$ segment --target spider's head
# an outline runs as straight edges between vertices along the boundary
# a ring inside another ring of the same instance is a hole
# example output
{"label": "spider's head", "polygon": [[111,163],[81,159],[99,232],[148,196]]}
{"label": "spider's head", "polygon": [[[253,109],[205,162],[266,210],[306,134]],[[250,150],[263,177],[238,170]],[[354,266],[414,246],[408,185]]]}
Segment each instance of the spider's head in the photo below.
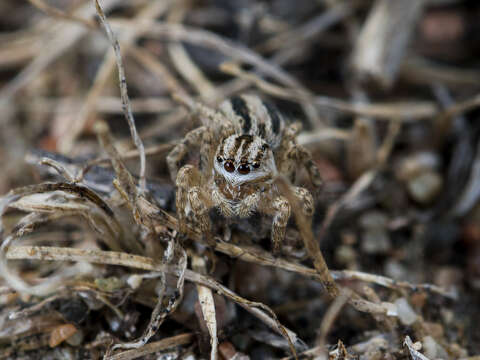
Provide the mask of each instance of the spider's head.
{"label": "spider's head", "polygon": [[229,183],[235,186],[258,181],[261,182],[269,180],[275,176],[277,172],[274,159],[273,154],[268,144],[258,136],[248,135],[240,135],[236,134],[223,139],[217,149],[214,161],[214,171],[218,174],[222,175]]}

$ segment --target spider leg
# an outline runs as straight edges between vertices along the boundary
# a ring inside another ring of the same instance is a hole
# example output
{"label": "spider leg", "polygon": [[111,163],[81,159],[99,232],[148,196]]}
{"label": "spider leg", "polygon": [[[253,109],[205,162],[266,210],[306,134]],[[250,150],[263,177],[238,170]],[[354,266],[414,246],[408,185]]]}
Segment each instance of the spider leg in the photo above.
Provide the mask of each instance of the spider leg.
{"label": "spider leg", "polygon": [[185,157],[192,146],[200,146],[208,127],[202,126],[191,131],[187,133],[183,139],[170,151],[166,159],[172,181],[176,182],[177,175],[181,162]]}
{"label": "spider leg", "polygon": [[[274,254],[280,254],[281,244],[284,239],[287,225],[291,212],[291,206],[287,199],[281,195],[273,199],[271,210],[273,210],[273,219],[271,231],[271,239],[273,251]],[[311,194],[307,189],[300,187],[292,187],[292,191],[294,195],[299,203],[302,213],[307,221],[307,226],[311,226],[314,210],[314,200]],[[268,200],[264,200],[262,204],[262,208],[270,204]]]}
{"label": "spider leg", "polygon": [[301,128],[300,123],[293,123],[287,127],[284,131],[282,142],[280,145],[279,154],[279,158],[277,161],[280,165],[279,171],[284,174],[293,182],[295,178],[295,171],[299,163],[305,167],[309,175],[309,177],[313,185],[317,188],[321,187],[323,183],[318,169],[313,161],[310,151],[301,145],[297,144],[295,138]]}
{"label": "spider leg", "polygon": [[301,162],[306,169],[309,175],[310,180],[315,187],[315,188],[319,188],[323,185],[323,181],[320,174],[318,168],[312,159],[312,155],[311,155],[310,151],[301,145],[296,144],[297,151],[297,158],[299,162]]}
{"label": "spider leg", "polygon": [[310,191],[305,188],[301,187],[293,187],[293,193],[299,202],[302,213],[305,217],[309,226],[311,226],[313,214],[314,214],[314,201],[313,197],[310,192]]}
{"label": "spider leg", "polygon": [[274,199],[272,205],[274,213],[271,231],[271,238],[273,249],[273,254],[279,254],[282,240],[284,240],[286,228],[289,220],[291,207],[286,198],[282,196],[279,196]]}
{"label": "spider leg", "polygon": [[242,200],[238,206],[236,210],[236,214],[241,218],[246,218],[250,216],[251,216],[258,206],[258,204],[260,200],[260,193],[256,192],[254,193],[249,195]]}
{"label": "spider leg", "polygon": [[198,227],[201,233],[205,235],[207,241],[211,244],[213,240],[212,235],[210,218],[208,212],[211,206],[206,188],[202,186],[203,182],[201,173],[192,165],[185,165],[179,170],[176,181],[176,204],[179,223],[179,231],[184,234],[187,233],[187,223],[191,217],[193,221]]}
{"label": "spider leg", "polygon": [[198,115],[203,125],[212,130],[218,137],[223,138],[227,137],[235,132],[233,124],[227,119],[223,113],[204,104],[197,102],[193,105],[192,111],[197,115]]}

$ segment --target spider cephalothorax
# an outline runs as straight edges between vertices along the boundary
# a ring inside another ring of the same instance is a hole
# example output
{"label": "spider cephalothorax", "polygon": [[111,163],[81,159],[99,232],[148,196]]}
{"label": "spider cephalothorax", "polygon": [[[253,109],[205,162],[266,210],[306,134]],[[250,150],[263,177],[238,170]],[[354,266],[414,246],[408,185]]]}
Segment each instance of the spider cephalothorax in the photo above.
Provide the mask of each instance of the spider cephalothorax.
{"label": "spider cephalothorax", "polygon": [[[189,132],[185,137],[168,155],[167,160],[171,175],[177,186],[176,203],[182,232],[187,221],[195,222],[209,238],[211,231],[211,225],[208,213],[210,208],[217,208],[222,215],[228,218],[246,218],[257,212],[273,216],[271,236],[275,251],[279,250],[280,243],[284,236],[287,223],[290,216],[290,204],[277,190],[273,182],[279,172],[293,180],[298,164],[304,164],[314,185],[319,186],[322,181],[308,151],[296,143],[295,138],[300,128],[297,124],[286,125],[280,113],[270,105],[251,95],[244,95],[234,97],[223,102],[217,111],[198,105],[197,111],[204,125]],[[304,213],[310,220],[313,213],[313,200],[308,190],[294,186],[293,191],[303,206]],[[179,163],[194,146],[200,148],[200,171],[192,165],[185,165],[178,171]]]}
{"label": "spider cephalothorax", "polygon": [[246,183],[270,180],[276,175],[277,171],[273,154],[268,144],[261,138],[257,136],[245,134],[242,135],[234,134],[222,140],[217,149],[214,161],[214,169],[217,175],[224,177],[232,186],[238,186]]}

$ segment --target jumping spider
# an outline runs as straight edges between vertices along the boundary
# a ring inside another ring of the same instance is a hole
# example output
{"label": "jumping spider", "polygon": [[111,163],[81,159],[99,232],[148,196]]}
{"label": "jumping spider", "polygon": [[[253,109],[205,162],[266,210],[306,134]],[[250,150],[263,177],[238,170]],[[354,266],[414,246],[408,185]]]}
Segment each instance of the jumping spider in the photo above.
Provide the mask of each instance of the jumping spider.
{"label": "jumping spider", "polygon": [[[250,217],[256,212],[272,216],[271,238],[274,252],[278,253],[285,233],[290,214],[290,205],[286,198],[280,194],[274,183],[275,178],[279,172],[293,181],[298,165],[304,165],[314,186],[321,186],[321,178],[308,150],[297,144],[295,138],[300,130],[299,123],[287,125],[279,112],[269,104],[252,95],[241,95],[224,101],[216,111],[201,105],[195,105],[195,110],[204,125],[189,132],[171,151],[167,157],[167,162],[172,179],[176,184],[176,204],[180,225],[180,232],[184,234],[187,221],[194,222],[211,243],[211,220],[209,214],[210,208],[217,208],[224,217],[230,220]],[[293,187],[292,191],[299,200],[304,214],[311,224],[314,207],[314,201],[309,191],[301,187]],[[178,170],[181,162],[192,147],[200,147],[200,170],[191,165],[185,165]]]}

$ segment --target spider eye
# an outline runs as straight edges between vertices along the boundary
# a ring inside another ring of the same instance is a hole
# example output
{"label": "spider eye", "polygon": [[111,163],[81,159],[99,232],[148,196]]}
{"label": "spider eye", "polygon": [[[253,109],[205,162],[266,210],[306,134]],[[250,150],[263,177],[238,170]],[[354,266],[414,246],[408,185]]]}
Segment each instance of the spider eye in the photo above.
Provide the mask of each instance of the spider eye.
{"label": "spider eye", "polygon": [[230,161],[226,161],[224,165],[224,169],[228,172],[232,172],[236,169],[235,168],[232,162]]}
{"label": "spider eye", "polygon": [[250,171],[250,167],[246,164],[242,164],[237,168],[239,169],[237,169],[240,174],[244,175],[249,173]]}
{"label": "spider eye", "polygon": [[256,169],[260,167],[260,163],[256,162],[255,162],[252,164],[253,168],[257,168]]}
{"label": "spider eye", "polygon": [[217,161],[221,163],[223,161],[222,157],[218,156],[217,157]]}

